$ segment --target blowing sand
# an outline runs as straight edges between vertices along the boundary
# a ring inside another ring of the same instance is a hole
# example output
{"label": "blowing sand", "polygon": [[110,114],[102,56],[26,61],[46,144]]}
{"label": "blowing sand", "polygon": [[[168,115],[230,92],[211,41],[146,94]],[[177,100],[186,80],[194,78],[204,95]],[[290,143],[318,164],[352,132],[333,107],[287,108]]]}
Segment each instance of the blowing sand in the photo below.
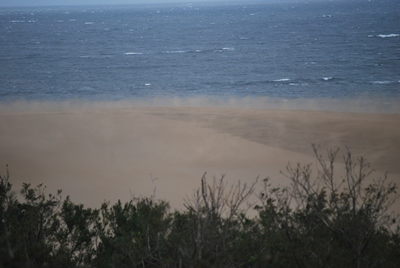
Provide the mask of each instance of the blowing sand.
{"label": "blowing sand", "polygon": [[[133,196],[150,196],[153,192],[152,177],[156,188],[156,198],[168,200],[172,207],[181,208],[184,197],[199,187],[202,174],[206,171],[209,178],[225,174],[228,181],[252,182],[258,176],[271,178],[274,184],[285,185],[289,182],[280,173],[288,162],[315,163],[311,143],[320,144],[322,154],[328,148],[342,147],[341,153],[345,153],[346,145],[356,157],[364,154],[375,170],[376,177],[388,170],[390,180],[400,181],[400,114],[378,114],[283,110],[259,110],[231,108],[192,108],[174,107],[164,108],[83,107],[75,109],[35,109],[27,111],[1,111],[0,116],[0,168],[2,175],[8,163],[12,182],[17,190],[23,182],[48,185],[46,192],[52,193],[61,188],[64,196],[70,195],[72,201],[98,208],[105,199],[114,202],[119,199],[124,202]],[[338,169],[344,168],[340,163]]]}

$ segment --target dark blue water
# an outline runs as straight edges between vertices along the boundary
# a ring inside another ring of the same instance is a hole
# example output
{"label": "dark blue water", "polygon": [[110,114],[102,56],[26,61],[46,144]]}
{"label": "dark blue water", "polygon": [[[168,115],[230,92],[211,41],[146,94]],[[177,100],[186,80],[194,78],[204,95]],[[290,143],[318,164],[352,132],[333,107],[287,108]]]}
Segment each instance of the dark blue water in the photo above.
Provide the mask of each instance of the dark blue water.
{"label": "dark blue water", "polygon": [[0,9],[0,101],[27,100],[117,100],[141,98],[209,96],[214,97],[271,97],[287,99],[306,98],[338,98],[377,97],[389,99],[400,99],[400,1],[355,1],[318,3],[202,5],[91,7]]}

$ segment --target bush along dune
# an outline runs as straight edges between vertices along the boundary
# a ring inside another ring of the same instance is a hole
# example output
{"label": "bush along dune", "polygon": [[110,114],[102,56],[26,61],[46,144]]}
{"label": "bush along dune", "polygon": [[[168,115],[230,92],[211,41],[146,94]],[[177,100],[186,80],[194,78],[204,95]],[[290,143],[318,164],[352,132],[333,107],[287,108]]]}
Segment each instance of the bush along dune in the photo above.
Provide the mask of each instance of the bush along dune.
{"label": "bush along dune", "polygon": [[24,182],[21,191],[22,199],[13,194],[8,168],[6,174],[0,178],[0,267],[341,267],[400,267],[400,229],[397,216],[391,212],[398,197],[396,184],[388,181],[387,176],[371,180],[371,169],[362,157],[354,161],[349,151],[344,154],[345,175],[336,176],[334,167],[339,150],[329,150],[326,157],[321,156],[314,145],[317,164],[312,171],[312,165],[288,165],[283,174],[290,182],[290,187],[272,187],[268,178],[248,184],[228,184],[223,177],[208,182],[204,173],[200,187],[183,201],[185,209],[172,211],[166,201],[156,200],[155,196],[134,198],[125,203],[119,201],[113,205],[105,201],[98,209],[86,208],[81,204],[76,204],[68,197],[62,199],[61,190],[54,194],[46,194],[44,185],[33,186]]}

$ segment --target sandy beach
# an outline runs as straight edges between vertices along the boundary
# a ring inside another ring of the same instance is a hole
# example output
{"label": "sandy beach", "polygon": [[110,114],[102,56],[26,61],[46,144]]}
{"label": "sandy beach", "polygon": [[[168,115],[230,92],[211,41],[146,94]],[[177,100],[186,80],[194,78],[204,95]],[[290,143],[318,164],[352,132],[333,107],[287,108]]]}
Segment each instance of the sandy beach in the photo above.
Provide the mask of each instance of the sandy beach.
{"label": "sandy beach", "polygon": [[[363,113],[233,108],[137,107],[108,107],[82,108],[76,109],[36,109],[24,111],[0,111],[0,173],[5,174],[5,165],[8,164],[14,189],[18,189],[22,182],[35,184],[44,183],[47,187],[46,193],[53,193],[58,189],[63,189],[63,196],[70,195],[73,201],[98,208],[105,199],[112,203],[119,199],[125,201],[133,196],[151,196],[156,185],[156,198],[168,200],[172,207],[181,208],[185,197],[199,186],[202,175],[206,172],[209,179],[225,174],[228,181],[252,182],[257,176],[261,178],[270,177],[275,185],[286,185],[287,181],[280,171],[285,169],[287,163],[315,163],[311,143],[319,144],[321,153],[325,153],[326,149],[341,147],[340,156],[346,152],[346,145],[355,156],[365,156],[375,170],[376,177],[388,171],[390,180],[400,181],[400,114],[379,114]],[[344,167],[339,162],[338,169]]]}

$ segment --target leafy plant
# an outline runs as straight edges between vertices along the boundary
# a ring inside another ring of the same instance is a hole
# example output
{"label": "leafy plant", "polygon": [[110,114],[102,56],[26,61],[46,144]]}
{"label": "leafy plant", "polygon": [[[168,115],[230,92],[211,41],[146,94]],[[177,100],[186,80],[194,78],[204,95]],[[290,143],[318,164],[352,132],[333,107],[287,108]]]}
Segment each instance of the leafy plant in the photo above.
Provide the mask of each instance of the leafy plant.
{"label": "leafy plant", "polygon": [[63,200],[60,189],[55,195],[45,193],[46,188],[41,184],[35,187],[24,182],[21,192],[22,199],[18,199],[12,191],[8,169],[5,176],[0,176],[0,267],[342,267],[400,267],[400,227],[397,216],[390,211],[399,197],[396,185],[386,176],[371,181],[372,171],[364,158],[353,159],[349,150],[344,156],[344,175],[337,175],[335,167],[339,150],[328,150],[326,158],[319,154],[317,146],[313,146],[317,161],[315,168],[310,164],[293,166],[289,164],[283,174],[291,183],[289,187],[273,187],[268,178],[261,181],[261,189],[257,201],[251,202],[259,183],[257,179],[250,184],[228,184],[224,177],[207,182],[206,173],[202,177],[200,187],[184,200],[185,209],[171,212],[167,201],[155,200],[155,193],[150,197],[133,198],[124,204],[120,201],[112,205],[105,201],[99,209],[86,208],[81,204],[74,204],[68,196]]}

